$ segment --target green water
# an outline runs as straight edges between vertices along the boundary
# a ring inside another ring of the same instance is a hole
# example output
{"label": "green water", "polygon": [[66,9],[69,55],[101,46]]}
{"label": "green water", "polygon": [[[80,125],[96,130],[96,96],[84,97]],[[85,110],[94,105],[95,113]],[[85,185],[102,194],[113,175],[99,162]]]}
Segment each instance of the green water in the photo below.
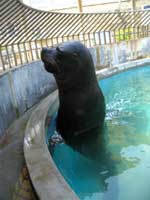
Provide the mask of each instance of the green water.
{"label": "green water", "polygon": [[53,154],[53,158],[57,166],[64,177],[71,187],[82,200],[150,200],[150,66],[146,66],[131,70],[101,81],[99,84],[103,91],[106,101],[107,113],[105,123],[103,144],[105,147],[105,153],[99,153],[94,160],[94,158],[86,157],[65,144],[60,144],[55,147]]}

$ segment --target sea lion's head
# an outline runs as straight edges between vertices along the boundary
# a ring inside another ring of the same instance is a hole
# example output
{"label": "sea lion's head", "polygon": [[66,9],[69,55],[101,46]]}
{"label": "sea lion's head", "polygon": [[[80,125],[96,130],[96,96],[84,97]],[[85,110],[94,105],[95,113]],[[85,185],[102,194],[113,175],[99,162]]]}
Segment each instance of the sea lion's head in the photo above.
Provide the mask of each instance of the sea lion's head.
{"label": "sea lion's head", "polygon": [[94,69],[93,61],[88,49],[81,43],[77,41],[71,41],[69,42],[65,42],[55,47],[51,48],[43,48],[41,54],[41,58],[44,63],[45,68],[48,72],[53,73],[58,83],[59,82],[64,81],[71,80],[75,77],[75,73],[78,77],[79,72],[83,76],[88,67],[88,66],[92,65],[93,69],[91,70],[95,70]]}

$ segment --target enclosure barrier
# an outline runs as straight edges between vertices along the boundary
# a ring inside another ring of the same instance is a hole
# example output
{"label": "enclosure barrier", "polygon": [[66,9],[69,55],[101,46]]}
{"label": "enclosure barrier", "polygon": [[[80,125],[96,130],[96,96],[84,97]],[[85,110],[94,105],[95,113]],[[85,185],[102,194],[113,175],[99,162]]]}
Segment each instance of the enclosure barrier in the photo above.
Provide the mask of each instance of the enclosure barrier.
{"label": "enclosure barrier", "polygon": [[0,70],[4,71],[4,70],[33,61],[34,60],[40,59],[40,54],[41,48],[46,46],[51,47],[55,45],[64,41],[74,40],[78,40],[84,43],[88,47],[96,48],[104,45],[108,45],[120,43],[122,41],[129,41],[136,40],[140,38],[145,38],[150,36],[150,10],[143,10],[120,12],[98,13],[84,13],[80,14],[60,13],[50,12],[37,10],[29,7],[23,4],[18,0],[1,0],[0,4],[1,12],[0,10],[1,15],[0,24],[1,29],[0,48]]}

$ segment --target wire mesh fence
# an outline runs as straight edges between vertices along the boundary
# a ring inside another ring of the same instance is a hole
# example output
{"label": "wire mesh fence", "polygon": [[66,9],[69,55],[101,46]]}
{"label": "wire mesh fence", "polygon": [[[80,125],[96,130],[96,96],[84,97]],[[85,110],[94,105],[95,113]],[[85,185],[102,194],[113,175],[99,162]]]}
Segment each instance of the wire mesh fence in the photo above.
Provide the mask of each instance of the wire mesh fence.
{"label": "wire mesh fence", "polygon": [[126,41],[136,40],[142,38],[150,37],[150,10],[135,11],[123,12],[101,13],[70,14],[58,13],[39,11],[28,7],[24,5],[18,0],[2,0],[0,4],[1,4],[1,23],[0,54],[0,69],[4,70],[36,60],[40,59],[40,52],[42,47],[52,47],[62,42],[66,41],[75,40],[79,40],[89,48],[93,48],[99,47],[103,45],[109,45]]}

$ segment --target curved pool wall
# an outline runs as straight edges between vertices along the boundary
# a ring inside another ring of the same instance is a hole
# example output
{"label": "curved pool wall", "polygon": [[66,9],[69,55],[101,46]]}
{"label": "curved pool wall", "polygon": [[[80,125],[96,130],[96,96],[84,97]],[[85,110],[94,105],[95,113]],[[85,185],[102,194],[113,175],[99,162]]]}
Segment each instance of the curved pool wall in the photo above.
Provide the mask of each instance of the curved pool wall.
{"label": "curved pool wall", "polygon": [[[58,106],[58,95],[57,90],[51,94],[45,99],[41,102],[32,114],[29,121],[25,132],[24,147],[24,151],[26,163],[30,174],[30,177],[36,192],[39,199],[46,200],[56,200],[60,199],[65,200],[76,200],[78,199],[75,193],[71,189],[57,169],[50,154],[46,143],[45,130],[45,126],[51,122],[52,117],[57,110]],[[46,118],[48,112],[48,118]]]}
{"label": "curved pool wall", "polygon": [[45,71],[42,65],[43,65],[41,61],[37,61],[17,67],[0,74],[0,138],[4,133],[4,132],[13,121],[30,108],[35,104],[39,102],[42,98],[46,96],[50,93],[56,89],[56,84],[54,79],[53,76]]}
{"label": "curved pool wall", "polygon": [[[59,199],[70,200],[74,199],[78,199],[75,193],[71,190],[70,186],[66,183],[64,179],[58,170],[48,150],[47,143],[46,145],[47,139],[48,128],[52,122],[52,117],[57,110],[58,106],[58,98],[57,91],[51,94],[44,100],[41,103],[33,113],[28,123],[25,136],[24,143],[24,152],[27,165],[33,185],[37,194],[38,194],[39,199],[44,200],[50,199],[52,200]],[[106,69],[98,71],[97,74],[98,79],[102,79],[127,70],[133,68],[147,64],[150,64],[150,59],[144,59],[132,62],[117,66],[113,68]],[[37,118],[38,116],[38,120],[36,120]]]}

